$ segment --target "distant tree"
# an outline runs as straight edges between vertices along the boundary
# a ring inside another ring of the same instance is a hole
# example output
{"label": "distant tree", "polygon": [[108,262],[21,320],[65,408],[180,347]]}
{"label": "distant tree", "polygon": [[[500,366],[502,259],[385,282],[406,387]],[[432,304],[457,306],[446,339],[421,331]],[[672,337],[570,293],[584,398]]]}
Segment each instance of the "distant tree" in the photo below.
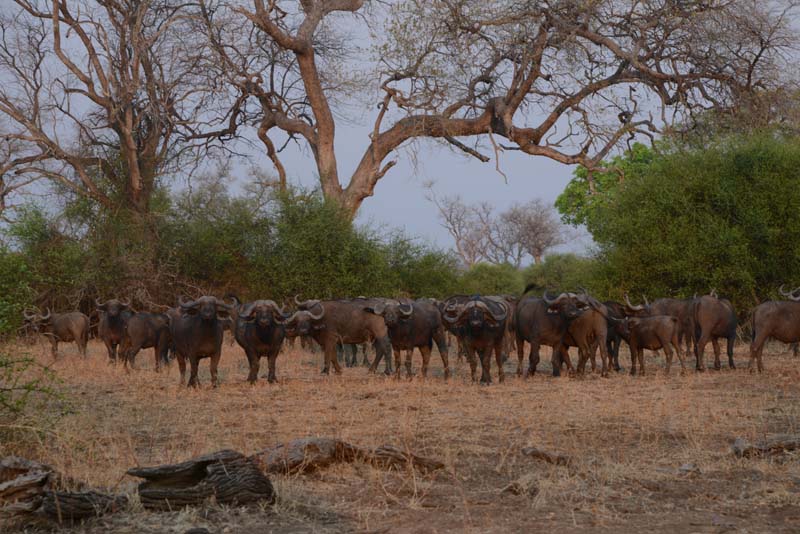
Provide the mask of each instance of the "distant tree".
{"label": "distant tree", "polygon": [[526,257],[531,257],[535,263],[541,262],[545,253],[555,247],[564,243],[565,229],[558,220],[553,209],[538,198],[523,204],[519,203],[514,204],[507,210],[499,214],[495,213],[491,205],[485,202],[467,206],[459,196],[438,198],[431,194],[428,198],[438,207],[441,224],[453,237],[455,249],[465,266],[469,268],[481,262],[486,262],[497,265],[508,264],[518,269]]}

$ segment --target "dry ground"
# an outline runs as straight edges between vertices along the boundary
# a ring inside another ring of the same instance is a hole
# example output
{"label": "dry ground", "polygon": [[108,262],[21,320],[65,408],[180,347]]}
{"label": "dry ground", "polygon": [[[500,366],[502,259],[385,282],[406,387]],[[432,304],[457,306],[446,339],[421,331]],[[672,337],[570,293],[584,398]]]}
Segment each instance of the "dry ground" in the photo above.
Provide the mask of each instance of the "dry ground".
{"label": "dry ground", "polygon": [[[445,384],[436,354],[432,379],[397,380],[368,374],[364,368],[345,369],[343,376],[320,377],[321,355],[292,350],[283,353],[278,360],[279,384],[247,385],[244,352],[225,343],[219,389],[210,389],[207,360],[201,364],[201,389],[194,391],[178,385],[177,365],[156,375],[150,349],[139,354],[140,371],[129,373],[108,364],[103,346],[91,341],[89,359],[83,360],[72,345],[63,346],[62,356],[52,367],[61,381],[62,398],[46,408],[54,422],[37,432],[24,428],[3,428],[0,454],[18,454],[40,460],[81,481],[120,492],[131,492],[137,482],[124,474],[132,466],[175,462],[227,447],[249,454],[276,443],[304,436],[337,437],[362,446],[390,444],[444,461],[447,469],[428,476],[409,471],[386,471],[362,464],[340,465],[307,475],[272,477],[280,498],[275,507],[226,508],[214,505],[164,514],[145,513],[134,503],[128,511],[75,528],[79,532],[182,532],[195,525],[216,532],[519,532],[523,531],[694,532],[800,532],[800,455],[792,453],[770,459],[737,459],[730,453],[731,440],[739,436],[754,440],[775,433],[800,433],[800,362],[776,345],[765,358],[766,372],[762,375],[726,370],[664,376],[661,359],[648,358],[650,375],[573,378],[542,375],[524,381],[513,375],[515,363],[508,362],[506,384],[482,387],[469,382],[466,362],[456,364],[455,377]],[[569,455],[575,460],[571,467],[554,466],[522,455],[521,449],[529,445]],[[47,347],[16,345],[5,350],[33,355],[48,364]],[[746,347],[737,347],[737,363],[746,366]],[[630,366],[627,352],[620,357],[624,367]],[[517,492],[502,491],[514,482]]]}

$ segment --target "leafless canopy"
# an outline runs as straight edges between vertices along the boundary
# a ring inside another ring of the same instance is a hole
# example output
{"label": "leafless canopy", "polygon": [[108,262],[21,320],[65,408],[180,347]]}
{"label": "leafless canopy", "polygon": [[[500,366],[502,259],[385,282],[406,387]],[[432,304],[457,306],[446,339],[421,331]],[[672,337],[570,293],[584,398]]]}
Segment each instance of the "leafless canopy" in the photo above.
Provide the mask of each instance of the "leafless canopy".
{"label": "leafless canopy", "polygon": [[[652,137],[667,124],[689,120],[697,110],[735,107],[744,96],[780,85],[784,54],[796,41],[790,18],[792,2],[651,0],[545,1],[495,0],[412,0],[371,3],[363,0],[255,0],[247,6],[235,1],[222,4],[203,2],[203,23],[214,44],[214,63],[222,68],[220,75],[235,85],[233,104],[218,121],[226,135],[251,120],[257,123],[259,136],[279,173],[285,176],[273,138],[302,140],[313,152],[324,194],[337,200],[354,213],[396,161],[391,154],[411,139],[434,138],[485,162],[487,147],[497,156],[505,148],[595,169],[614,146],[640,135]],[[334,148],[337,102],[355,92],[368,99],[372,90],[377,92],[377,107],[361,159],[344,186]],[[340,28],[363,21],[373,40],[374,76],[355,85],[348,74],[365,68],[346,62],[353,48]]]}
{"label": "leafless canopy", "polygon": [[442,226],[448,231],[453,239],[456,252],[465,266],[470,267],[480,262],[486,262],[494,264],[509,264],[519,268],[528,256],[538,265],[549,250],[565,242],[565,229],[556,216],[552,207],[539,199],[535,199],[523,204],[515,204],[501,214],[496,214],[490,204],[484,202],[468,206],[459,196],[438,198],[431,194],[429,198],[437,207]]}
{"label": "leafless canopy", "polygon": [[204,107],[206,87],[197,85],[196,66],[184,60],[192,38],[186,19],[191,5],[170,0],[13,0],[13,7],[4,7],[0,19],[0,116],[10,124],[2,133],[2,144],[14,148],[14,156],[5,161],[4,175],[24,176],[26,180],[44,177],[110,208],[116,205],[113,197],[122,198],[130,209],[145,212],[158,176],[177,168],[175,164],[189,148],[179,134],[186,124],[198,120]]}

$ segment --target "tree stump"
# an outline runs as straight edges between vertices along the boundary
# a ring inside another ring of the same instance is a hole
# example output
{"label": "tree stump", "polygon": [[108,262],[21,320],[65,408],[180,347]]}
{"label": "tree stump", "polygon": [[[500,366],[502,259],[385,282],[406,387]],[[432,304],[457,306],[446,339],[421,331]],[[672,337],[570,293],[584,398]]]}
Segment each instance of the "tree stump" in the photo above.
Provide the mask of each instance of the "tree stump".
{"label": "tree stump", "polygon": [[135,468],[128,471],[129,475],[147,479],[137,488],[144,508],[155,510],[171,510],[189,505],[201,504],[212,496],[218,503],[239,505],[262,500],[272,503],[276,496],[271,482],[262,472],[254,461],[235,451],[223,450],[181,463],[144,468]]}
{"label": "tree stump", "polygon": [[[61,525],[68,524],[118,510],[127,504],[127,498],[123,496],[113,496],[92,491],[84,492],[70,492],[60,490],[68,481],[47,465],[17,457],[7,457],[0,460],[0,515],[12,519],[32,521],[39,519],[56,522]],[[69,486],[79,486],[71,482]]]}

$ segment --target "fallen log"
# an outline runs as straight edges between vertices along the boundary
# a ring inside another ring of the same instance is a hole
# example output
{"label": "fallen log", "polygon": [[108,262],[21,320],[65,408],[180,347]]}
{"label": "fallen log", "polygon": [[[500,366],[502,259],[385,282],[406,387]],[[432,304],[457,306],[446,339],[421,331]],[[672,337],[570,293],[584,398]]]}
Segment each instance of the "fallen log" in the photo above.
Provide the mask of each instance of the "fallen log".
{"label": "fallen log", "polygon": [[382,467],[404,467],[411,466],[425,472],[443,468],[443,463],[433,459],[419,456],[389,445],[384,445],[374,449],[362,448],[334,438],[301,438],[266,449],[251,456],[261,467],[264,471],[274,473],[295,473],[308,472],[323,468],[335,463],[361,461]]}
{"label": "fallen log", "polygon": [[171,464],[152,467],[130,469],[127,473],[133,476],[146,479],[138,487],[141,502],[145,508],[155,510],[171,510],[190,505],[199,505],[213,496],[218,503],[238,505],[259,501],[274,502],[275,493],[271,482],[254,461],[237,452],[230,450],[223,450],[176,464]]}
{"label": "fallen log", "polygon": [[555,465],[565,466],[569,466],[572,461],[570,457],[564,454],[547,452],[531,446],[522,449],[522,454],[537,459],[542,460]]}
{"label": "fallen log", "polygon": [[8,519],[29,522],[43,519],[63,525],[112,512],[124,507],[128,502],[126,496],[116,496],[90,491],[73,492],[64,490],[65,485],[80,487],[77,483],[67,480],[47,465],[17,457],[7,457],[0,460],[0,516]]}
{"label": "fallen log", "polygon": [[753,457],[767,455],[772,455],[795,450],[800,450],[800,435],[777,435],[771,438],[757,442],[753,444],[741,437],[737,438],[732,446],[733,453],[738,457]]}

